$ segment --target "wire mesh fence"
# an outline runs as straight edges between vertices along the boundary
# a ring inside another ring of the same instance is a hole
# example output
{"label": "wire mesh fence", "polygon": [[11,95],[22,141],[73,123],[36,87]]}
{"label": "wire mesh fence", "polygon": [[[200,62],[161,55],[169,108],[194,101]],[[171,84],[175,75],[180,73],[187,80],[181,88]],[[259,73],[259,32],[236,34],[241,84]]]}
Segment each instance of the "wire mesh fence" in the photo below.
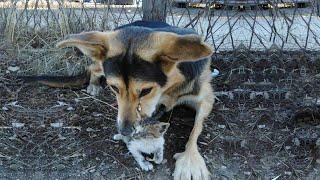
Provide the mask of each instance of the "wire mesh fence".
{"label": "wire mesh fence", "polygon": [[[207,122],[204,134],[200,139],[200,144],[210,170],[220,178],[239,179],[280,177],[286,179],[319,177],[320,151],[320,12],[320,3],[316,0],[255,0],[239,1],[235,0],[179,1],[165,1],[166,23],[176,26],[195,29],[215,50],[212,60],[212,69],[217,69],[220,73],[212,82],[217,98],[214,109]],[[81,92],[35,89],[12,83],[6,70],[7,66],[19,66],[22,72],[33,74],[77,74],[86,63],[81,62],[85,57],[73,50],[57,50],[53,45],[67,34],[93,30],[106,31],[137,20],[141,20],[145,15],[142,0],[122,1],[71,1],[37,0],[13,1],[0,1],[0,30],[4,44],[0,44],[0,58],[9,61],[1,64],[0,72],[5,78],[0,78],[0,100],[2,107],[0,131],[0,166],[13,172],[21,170],[36,172],[57,172],[56,177],[65,169],[73,169],[69,173],[70,177],[76,177],[83,172],[86,178],[92,178],[97,171],[103,178],[132,178],[143,174],[125,163],[128,159],[118,159],[118,152],[125,155],[125,149],[118,146],[114,148],[114,144],[108,135],[115,131],[115,109],[109,107],[115,100],[106,92],[102,98],[103,106],[99,100],[88,97]],[[0,168],[0,177],[10,177],[5,170]],[[124,169],[126,175],[122,176],[116,169]],[[170,137],[180,133],[172,129]],[[174,146],[176,142],[168,140],[168,146]],[[241,162],[237,169],[232,165]],[[169,167],[172,171],[172,165],[169,159]],[[32,94],[27,89],[31,88]],[[229,168],[231,172],[226,173]]]}
{"label": "wire mesh fence", "polygon": [[[273,45],[277,45],[280,49],[291,50],[297,49],[316,50],[320,48],[319,43],[319,2],[315,0],[292,0],[282,1],[278,0],[268,1],[257,1],[253,0],[249,1],[213,1],[209,0],[205,1],[170,1],[166,0],[162,2],[166,5],[166,21],[170,24],[176,26],[194,28],[204,37],[206,41],[213,45],[216,51],[235,50],[240,44],[244,44],[250,50],[264,50],[269,48]],[[42,32],[48,32],[56,37],[61,37],[66,34],[92,30],[109,30],[119,26],[125,24],[142,19],[143,15],[143,8],[141,0],[128,1],[89,1],[91,2],[33,0],[19,1],[0,1],[1,12],[0,13],[1,25],[7,36],[16,39],[24,37],[31,32],[38,34]],[[182,3],[184,8],[177,8],[181,5]]]}

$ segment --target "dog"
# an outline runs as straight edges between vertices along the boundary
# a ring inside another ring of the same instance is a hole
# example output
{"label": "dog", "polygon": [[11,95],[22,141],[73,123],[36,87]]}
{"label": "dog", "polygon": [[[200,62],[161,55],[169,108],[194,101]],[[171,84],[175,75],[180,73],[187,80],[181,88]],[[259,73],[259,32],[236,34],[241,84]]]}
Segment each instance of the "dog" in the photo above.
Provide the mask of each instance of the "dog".
{"label": "dog", "polygon": [[85,75],[79,75],[83,80],[76,80],[78,77],[57,77],[53,80],[45,76],[35,78],[41,83],[56,87],[72,87],[85,82],[90,81],[86,91],[92,95],[98,95],[101,90],[100,85],[101,81],[105,82],[115,94],[118,106],[117,125],[120,134],[127,136],[134,132],[136,124],[153,115],[156,112],[159,105],[164,105],[167,112],[177,105],[184,104],[193,107],[196,111],[194,126],[185,147],[185,151],[174,155],[176,161],[173,175],[175,180],[196,179],[210,179],[210,174],[206,166],[205,162],[198,149],[197,140],[203,128],[203,122],[211,111],[214,101],[214,95],[213,90],[210,84],[211,80],[210,59],[213,51],[210,45],[206,44],[194,30],[176,27],[160,22],[137,21],[123,26],[111,31],[104,32],[92,31],[69,35],[63,40],[57,44],[57,48],[74,47],[79,49],[82,53],[91,58],[93,62],[88,69]]}
{"label": "dog", "polygon": [[[148,161],[152,161],[159,165],[163,160],[164,144],[165,142],[164,135],[168,128],[170,124],[162,122],[154,121],[155,122],[143,123],[143,125],[138,125],[135,130],[133,134],[129,136],[123,136],[122,134],[118,134],[114,135],[113,140],[122,140],[127,145],[128,149],[141,168],[146,171],[153,170],[153,165]],[[142,153],[153,154],[153,159],[145,159]]]}

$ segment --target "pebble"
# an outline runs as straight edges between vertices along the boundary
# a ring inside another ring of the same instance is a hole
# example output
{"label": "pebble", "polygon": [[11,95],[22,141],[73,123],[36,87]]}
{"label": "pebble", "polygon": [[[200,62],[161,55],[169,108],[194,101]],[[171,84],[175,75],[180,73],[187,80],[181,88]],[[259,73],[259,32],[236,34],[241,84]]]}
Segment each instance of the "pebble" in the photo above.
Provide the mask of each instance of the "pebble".
{"label": "pebble", "polygon": [[19,128],[20,128],[24,127],[25,123],[12,123],[12,127]]}
{"label": "pebble", "polygon": [[300,146],[300,140],[298,138],[294,138],[293,141],[294,145],[296,146]]}
{"label": "pebble", "polygon": [[93,128],[89,127],[85,130],[88,132],[95,132],[95,130]]}
{"label": "pebble", "polygon": [[212,77],[214,78],[218,76],[220,72],[218,71],[220,70],[214,69],[212,73],[211,74]]}
{"label": "pebble", "polygon": [[17,66],[9,66],[7,69],[12,72],[16,72],[17,71],[21,69]]}
{"label": "pebble", "polygon": [[72,107],[68,107],[67,110],[69,111],[73,111],[75,109]]}
{"label": "pebble", "polygon": [[220,125],[219,123],[218,128],[223,129],[227,126],[223,125]]}
{"label": "pebble", "polygon": [[288,171],[283,172],[285,173],[285,175],[291,176],[292,174],[292,172]]}
{"label": "pebble", "polygon": [[91,114],[95,117],[99,117],[104,115],[102,113],[94,112]]}
{"label": "pebble", "polygon": [[2,106],[2,110],[6,111],[10,110],[8,108],[4,106],[3,108]]}
{"label": "pebble", "polygon": [[59,122],[55,123],[50,123],[50,126],[56,128],[62,127],[63,125],[63,123],[62,122]]}

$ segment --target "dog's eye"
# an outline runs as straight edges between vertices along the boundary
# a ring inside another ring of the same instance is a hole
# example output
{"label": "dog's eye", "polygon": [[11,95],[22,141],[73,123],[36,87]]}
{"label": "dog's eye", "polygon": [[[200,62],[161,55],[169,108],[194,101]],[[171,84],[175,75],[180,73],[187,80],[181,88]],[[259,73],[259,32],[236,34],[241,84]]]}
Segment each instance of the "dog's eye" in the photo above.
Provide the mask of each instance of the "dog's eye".
{"label": "dog's eye", "polygon": [[145,88],[147,89],[142,89],[142,90],[139,96],[140,98],[147,95],[148,94],[152,91],[152,88]]}
{"label": "dog's eye", "polygon": [[112,85],[110,85],[111,90],[113,90],[115,92],[119,94],[119,90],[116,86]]}

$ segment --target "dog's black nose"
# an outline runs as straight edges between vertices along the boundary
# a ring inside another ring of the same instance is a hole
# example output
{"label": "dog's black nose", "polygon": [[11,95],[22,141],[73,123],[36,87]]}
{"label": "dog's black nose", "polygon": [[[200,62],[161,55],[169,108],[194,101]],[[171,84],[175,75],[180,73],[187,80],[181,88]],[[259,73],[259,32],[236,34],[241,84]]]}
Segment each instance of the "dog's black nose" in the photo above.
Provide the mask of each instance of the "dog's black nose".
{"label": "dog's black nose", "polygon": [[132,134],[134,130],[133,125],[127,121],[124,122],[122,127],[120,127],[120,133],[124,136],[128,136]]}

